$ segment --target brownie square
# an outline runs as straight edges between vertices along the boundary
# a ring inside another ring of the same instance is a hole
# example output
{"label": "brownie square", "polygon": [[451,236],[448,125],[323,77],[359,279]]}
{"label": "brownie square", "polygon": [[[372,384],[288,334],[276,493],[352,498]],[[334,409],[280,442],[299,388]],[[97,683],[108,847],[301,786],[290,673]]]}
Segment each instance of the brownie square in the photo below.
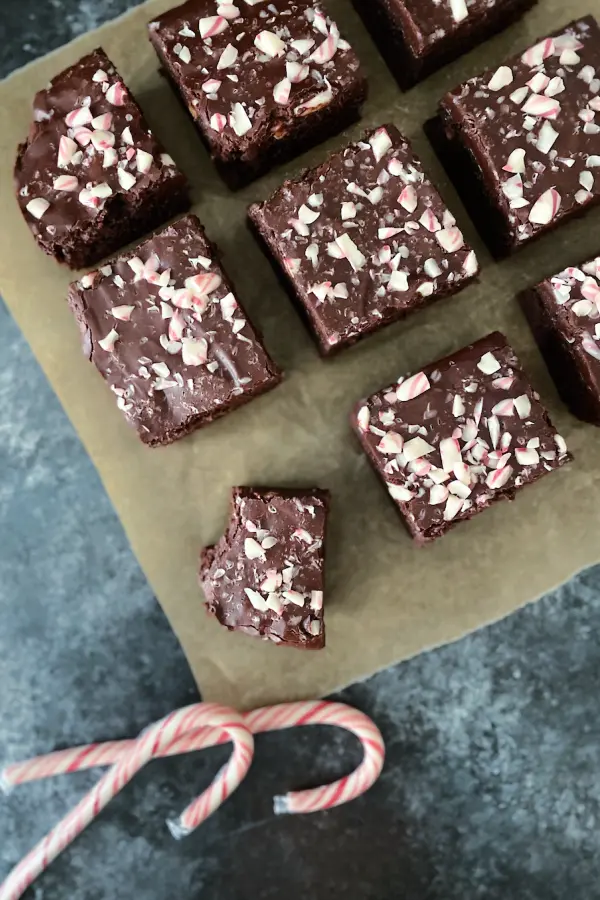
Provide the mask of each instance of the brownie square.
{"label": "brownie square", "polygon": [[34,117],[27,140],[19,146],[14,175],[18,201],[23,215],[40,247],[50,256],[74,269],[88,267],[142,236],[175,215],[188,209],[190,204],[186,179],[149,129],[142,112],[112,63],[101,49],[97,49],[52,80],[49,86],[34,97]]}
{"label": "brownie square", "polygon": [[325,537],[330,493],[318,489],[298,490],[239,487],[233,490],[230,520],[226,534],[217,544],[204,549],[201,554],[199,580],[205,594],[207,610],[225,627],[280,644],[305,649],[322,649],[326,643],[323,616]]}
{"label": "brownie square", "polygon": [[561,397],[573,413],[583,420],[600,426],[600,256],[577,267],[570,267],[520,294],[521,305]]}
{"label": "brownie square", "polygon": [[600,32],[594,18],[588,16],[561,29],[500,66],[462,84],[442,99],[437,120],[427,126],[428,133],[463,199],[495,256],[504,256],[597,204],[600,197],[600,183],[596,183],[596,171],[600,163],[600,125],[594,119],[600,108],[600,80],[595,76],[600,67]]}
{"label": "brownie square", "polygon": [[319,0],[275,0],[269,3],[244,0],[238,3],[216,6],[213,0],[190,0],[149,24],[150,37],[165,71],[191,115],[224,180],[233,188],[238,188],[280,163],[337,133],[357,119],[366,94],[366,82],[360,70],[359,61]]}
{"label": "brownie square", "polygon": [[516,491],[571,460],[564,440],[556,431],[504,335],[496,332],[371,396],[356,407],[352,417],[353,426],[374,469],[383,480],[410,534],[419,545],[431,542],[462,520],[467,520],[500,499],[514,499]]}
{"label": "brownie square", "polygon": [[401,87],[406,90],[441,67],[464,54],[488,38],[506,28],[534,6],[538,0],[445,0],[360,0],[352,1]]}
{"label": "brownie square", "polygon": [[233,286],[219,263],[217,249],[208,239],[196,216],[188,216],[169,226],[132,251],[116,259],[70,286],[69,303],[80,326],[84,353],[92,361],[115,394],[117,404],[144,443],[154,446],[173,442],[277,385],[282,378],[237,300]]}
{"label": "brownie square", "polygon": [[462,233],[404,137],[393,125],[385,125],[329,158],[324,164],[283,185],[268,201],[250,206],[249,217],[291,292],[291,296],[308,321],[323,355],[329,354],[431,302],[455,293],[475,278],[479,268],[474,252],[465,244]]}

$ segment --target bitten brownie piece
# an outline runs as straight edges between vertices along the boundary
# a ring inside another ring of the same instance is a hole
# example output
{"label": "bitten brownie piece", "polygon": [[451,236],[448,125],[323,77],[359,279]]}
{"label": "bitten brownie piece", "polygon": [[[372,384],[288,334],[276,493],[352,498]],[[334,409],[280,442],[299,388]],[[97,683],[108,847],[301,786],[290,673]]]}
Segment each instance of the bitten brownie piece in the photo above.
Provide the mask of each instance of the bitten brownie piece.
{"label": "bitten brownie piece", "polygon": [[444,535],[456,522],[469,519],[499,499],[513,499],[517,490],[571,460],[564,440],[555,430],[537,394],[530,385],[513,351],[502,334],[494,333],[481,340],[370,397],[356,408],[352,422],[364,449],[372,464],[385,483],[409,532],[420,545]]}
{"label": "bitten brownie piece", "polygon": [[231,516],[227,532],[219,543],[202,550],[199,580],[205,594],[207,609],[226,627],[278,643],[306,649],[321,649],[325,644],[323,614],[325,533],[330,493],[320,490],[261,489],[240,487],[233,490]]}
{"label": "bitten brownie piece", "polygon": [[479,267],[474,253],[464,242],[463,235],[405,139],[393,125],[386,125],[366,135],[365,139],[332,156],[320,167],[303,173],[299,179],[286,182],[268,201],[250,206],[249,217],[276,263],[294,300],[312,328],[321,351],[325,356],[433,301],[455,293],[474,279]]}
{"label": "bitten brownie piece", "polygon": [[72,268],[88,267],[152,230],[173,216],[188,209],[190,204],[186,180],[149,129],[142,112],[111,62],[100,48],[57,76],[34,100],[34,118],[27,141],[19,146],[14,175],[18,199],[24,217],[39,245],[48,254]]}
{"label": "bitten brownie piece", "polygon": [[224,180],[234,189],[244,185],[278,163],[289,159],[340,131],[357,119],[366,94],[366,82],[360,71],[358,59],[320,2],[313,0],[241,0],[236,4],[218,4],[213,0],[191,0],[149,24],[150,37],[165,70],[195,122]]}
{"label": "bitten brownie piece", "polygon": [[234,288],[219,263],[217,249],[210,243],[196,216],[188,216],[169,226],[126,255],[120,257],[71,285],[68,300],[80,326],[84,351],[114,392],[118,406],[144,442],[152,446],[170,443],[276,386],[282,378],[236,299]]}
{"label": "bitten brownie piece", "polygon": [[520,296],[521,304],[559,393],[566,404],[576,416],[600,427],[600,256],[578,267],[571,267],[525,291]]}
{"label": "bitten brownie piece", "polygon": [[389,67],[403,89],[407,89],[447,63],[457,58],[488,38],[505,28],[534,6],[537,0],[447,0],[361,0],[353,0],[353,4],[361,16]]}
{"label": "bitten brownie piece", "polygon": [[495,254],[502,257],[586,210],[600,200],[600,184],[594,175],[600,163],[600,126],[594,119],[600,108],[600,82],[595,73],[600,70],[600,32],[594,19],[589,16],[554,33],[500,67],[468,81],[442,98],[438,118],[425,127],[476,223]]}

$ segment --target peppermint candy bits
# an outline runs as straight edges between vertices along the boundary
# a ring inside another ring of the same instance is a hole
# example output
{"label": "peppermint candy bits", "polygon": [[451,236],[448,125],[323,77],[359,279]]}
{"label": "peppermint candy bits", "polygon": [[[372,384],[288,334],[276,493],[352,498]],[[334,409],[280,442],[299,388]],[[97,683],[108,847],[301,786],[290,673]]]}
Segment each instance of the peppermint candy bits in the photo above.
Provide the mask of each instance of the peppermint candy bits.
{"label": "peppermint candy bits", "polygon": [[545,280],[520,295],[521,304],[560,395],[572,412],[582,420],[600,426],[600,256],[578,266],[572,266]]}
{"label": "peppermint candy bits", "polygon": [[431,302],[456,293],[476,277],[479,268],[474,252],[467,246],[459,228],[407,142],[393,125],[386,125],[366,134],[363,140],[331,156],[322,166],[307,172],[295,181],[288,181],[268,200],[250,207],[249,216],[271,256],[280,265],[295,300],[307,316],[322,355],[328,355]]}
{"label": "peppermint candy bits", "polygon": [[445,64],[469,51],[491,35],[500,31],[516,20],[528,9],[535,4],[536,0],[352,0],[384,57],[403,90],[411,87]]}
{"label": "peppermint candy bits", "polygon": [[189,216],[164,229],[131,252],[113,260],[70,286],[69,302],[81,330],[84,353],[92,361],[115,395],[117,405],[144,443],[153,446],[170,443],[276,386],[282,378],[249,322],[218,259],[218,255],[195,216]]}
{"label": "peppermint candy bits", "polygon": [[130,94],[112,63],[101,50],[96,50],[59,75],[34,98],[33,123],[28,139],[19,147],[15,168],[18,201],[25,219],[39,246],[49,255],[73,268],[88,267],[190,207],[186,180],[151,132],[139,107]]}
{"label": "peppermint candy bits", "polygon": [[201,553],[200,583],[204,591],[208,610],[229,630],[238,631],[280,644],[305,649],[321,649],[325,644],[323,612],[324,588],[325,534],[329,502],[329,492],[316,489],[303,491],[238,487],[233,490],[230,522],[226,534],[216,545],[205,548]]}
{"label": "peppermint candy bits", "polygon": [[434,144],[485,239],[496,256],[504,256],[573,217],[580,215],[600,200],[600,182],[597,174],[600,163],[600,123],[595,120],[600,111],[600,30],[593,17],[586,17],[539,41],[502,65],[466,82],[442,98],[438,119],[427,125]]}
{"label": "peppermint candy bits", "polygon": [[360,402],[353,413],[352,423],[369,460],[383,481],[414,541],[425,544],[446,533],[456,522],[469,519],[501,498],[513,499],[517,490],[571,460],[564,439],[556,431],[505,338],[496,332],[481,340]]}
{"label": "peppermint candy bits", "polygon": [[337,133],[359,117],[360,107],[366,96],[366,84],[356,56],[319,0],[240,0],[235,4],[218,4],[213,0],[190,0],[149,24],[150,38],[164,68],[187,107],[224,180],[234,189],[246,184],[278,163]]}

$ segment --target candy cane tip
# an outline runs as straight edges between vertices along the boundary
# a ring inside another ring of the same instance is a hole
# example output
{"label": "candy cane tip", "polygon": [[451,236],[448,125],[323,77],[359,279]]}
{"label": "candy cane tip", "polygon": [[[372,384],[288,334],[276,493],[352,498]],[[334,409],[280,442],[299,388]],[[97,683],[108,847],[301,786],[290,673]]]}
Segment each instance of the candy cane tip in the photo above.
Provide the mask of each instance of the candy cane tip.
{"label": "candy cane tip", "polygon": [[14,786],[9,781],[5,770],[0,770],[0,795],[8,796],[13,790]]}
{"label": "candy cane tip", "polygon": [[181,840],[190,835],[193,829],[183,825],[180,819],[168,819],[166,822],[168,828],[172,836],[176,840]]}
{"label": "candy cane tip", "polygon": [[285,815],[290,813],[289,799],[288,795],[279,795],[274,797],[273,802],[273,807],[275,815]]}

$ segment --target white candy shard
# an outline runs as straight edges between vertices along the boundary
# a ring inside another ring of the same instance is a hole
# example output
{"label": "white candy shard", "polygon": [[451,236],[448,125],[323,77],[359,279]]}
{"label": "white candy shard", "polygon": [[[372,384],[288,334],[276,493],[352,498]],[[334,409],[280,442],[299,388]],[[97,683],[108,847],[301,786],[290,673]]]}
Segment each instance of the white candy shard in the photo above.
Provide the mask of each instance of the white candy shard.
{"label": "white candy shard", "polygon": [[501,365],[494,355],[490,352],[486,352],[477,364],[478,369],[485,374],[492,374],[500,369]]}
{"label": "white candy shard", "polygon": [[46,200],[42,198],[34,198],[26,204],[26,208],[31,215],[40,220],[50,206],[50,203]]}
{"label": "white candy shard", "polygon": [[390,483],[387,483],[388,492],[393,499],[398,502],[409,502],[414,495],[409,489],[403,486]]}
{"label": "white candy shard", "polygon": [[240,102],[236,102],[232,107],[229,117],[229,123],[230,125],[238,136],[242,136],[252,129],[252,123],[244,107]]}
{"label": "white candy shard", "polygon": [[237,60],[238,56],[238,50],[234,45],[228,44],[222,52],[217,65],[217,70],[222,70],[233,66]]}
{"label": "white candy shard", "polygon": [[384,128],[380,128],[368,139],[371,146],[376,162],[379,162],[385,155],[392,146],[392,142],[386,129]]}
{"label": "white candy shard", "polygon": [[258,33],[254,41],[255,46],[263,53],[272,58],[284,55],[286,48],[285,43],[275,33],[264,30]]}
{"label": "white candy shard", "polygon": [[364,268],[367,260],[354,242],[347,233],[336,238],[335,242],[346,258],[350,263],[355,272]]}
{"label": "white candy shard", "polygon": [[104,350],[108,352],[111,352],[119,338],[118,332],[114,329],[110,329],[112,330],[102,339],[98,341],[98,345]]}
{"label": "white candy shard", "polygon": [[401,435],[393,431],[388,431],[383,437],[377,446],[378,451],[387,455],[396,455],[402,452],[404,444],[404,440]]}
{"label": "white candy shard", "polygon": [[547,224],[553,220],[559,210],[561,203],[561,195],[557,192],[555,188],[550,188],[541,195],[532,207],[529,213],[529,221],[535,224]]}
{"label": "white candy shard", "polygon": [[183,338],[182,343],[182,360],[184,365],[193,366],[199,366],[205,364],[208,358],[208,342],[203,338],[199,339]]}
{"label": "white candy shard", "polygon": [[495,91],[499,91],[513,82],[513,73],[511,68],[507,66],[500,66],[493,76],[488,84],[488,89]]}

